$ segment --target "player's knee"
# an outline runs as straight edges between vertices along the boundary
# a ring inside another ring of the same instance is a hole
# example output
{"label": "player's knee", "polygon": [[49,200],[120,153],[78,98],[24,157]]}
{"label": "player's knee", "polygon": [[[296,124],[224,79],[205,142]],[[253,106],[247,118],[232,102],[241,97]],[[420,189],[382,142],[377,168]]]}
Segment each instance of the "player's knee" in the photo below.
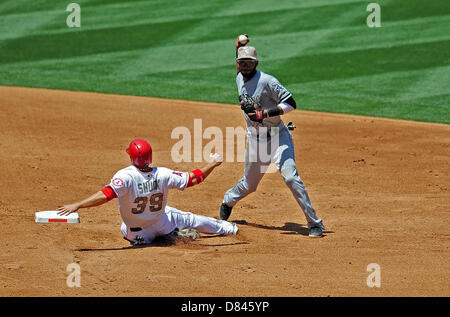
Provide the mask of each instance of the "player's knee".
{"label": "player's knee", "polygon": [[196,228],[198,225],[198,215],[192,214],[194,213],[189,213],[187,219],[186,224],[186,228]]}
{"label": "player's knee", "polygon": [[248,184],[247,182],[246,193],[249,194],[255,192],[257,188],[257,185],[252,184]]}
{"label": "player's knee", "polygon": [[257,184],[253,184],[249,183],[246,179],[242,179],[241,182],[241,189],[243,192],[244,193],[248,195],[249,194],[255,192],[257,188]]}
{"label": "player's knee", "polygon": [[288,176],[284,176],[284,180],[287,186],[292,187],[296,185],[298,186],[302,186],[303,184],[299,177],[295,175],[290,175]]}

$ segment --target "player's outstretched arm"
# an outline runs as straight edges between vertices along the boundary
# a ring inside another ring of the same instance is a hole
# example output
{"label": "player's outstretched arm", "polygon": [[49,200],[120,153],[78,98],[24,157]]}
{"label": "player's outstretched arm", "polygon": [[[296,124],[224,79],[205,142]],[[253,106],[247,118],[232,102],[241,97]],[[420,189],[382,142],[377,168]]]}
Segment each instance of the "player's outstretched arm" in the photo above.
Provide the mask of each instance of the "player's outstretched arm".
{"label": "player's outstretched arm", "polygon": [[203,168],[192,171],[189,175],[190,177],[190,181],[188,187],[196,185],[202,182],[217,166],[221,165],[223,160],[221,156],[218,154],[213,154],[215,155],[210,155],[211,160],[212,161],[203,167]]}
{"label": "player's outstretched arm", "polygon": [[110,200],[106,197],[106,195],[101,191],[99,191],[84,200],[75,203],[62,206],[56,209],[60,212],[58,212],[58,215],[68,215],[75,212],[79,209],[82,208],[86,208],[93,207],[101,205],[105,203]]}

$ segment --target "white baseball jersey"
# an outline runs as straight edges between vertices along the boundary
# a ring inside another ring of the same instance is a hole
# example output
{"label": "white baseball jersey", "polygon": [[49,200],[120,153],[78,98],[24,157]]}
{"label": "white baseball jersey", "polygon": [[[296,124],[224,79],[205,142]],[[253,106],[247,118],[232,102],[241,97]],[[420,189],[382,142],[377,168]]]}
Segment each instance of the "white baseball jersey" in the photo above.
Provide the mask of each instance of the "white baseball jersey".
{"label": "white baseball jersey", "polygon": [[118,198],[120,213],[124,223],[129,227],[147,227],[158,222],[165,212],[168,195],[168,190],[175,188],[183,191],[189,183],[189,172],[179,172],[161,167],[153,167],[151,171],[147,172],[143,172],[132,165],[118,171],[113,177],[109,185],[114,191]]}

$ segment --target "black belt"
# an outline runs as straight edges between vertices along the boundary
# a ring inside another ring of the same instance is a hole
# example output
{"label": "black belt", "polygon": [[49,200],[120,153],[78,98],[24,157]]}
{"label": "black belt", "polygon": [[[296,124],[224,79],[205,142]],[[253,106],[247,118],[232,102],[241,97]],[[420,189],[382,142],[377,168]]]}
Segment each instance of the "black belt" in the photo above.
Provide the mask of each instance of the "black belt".
{"label": "black belt", "polygon": [[138,227],[131,228],[130,226],[130,231],[133,232],[137,232],[142,230],[142,228]]}

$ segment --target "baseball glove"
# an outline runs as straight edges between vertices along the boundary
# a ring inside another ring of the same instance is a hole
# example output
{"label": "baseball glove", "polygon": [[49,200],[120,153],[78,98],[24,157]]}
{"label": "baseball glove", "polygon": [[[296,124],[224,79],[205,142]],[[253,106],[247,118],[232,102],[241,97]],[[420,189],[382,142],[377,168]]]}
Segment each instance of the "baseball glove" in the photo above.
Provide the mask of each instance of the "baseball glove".
{"label": "baseball glove", "polygon": [[248,115],[251,120],[257,122],[261,123],[264,118],[263,114],[263,110],[261,106],[258,101],[257,101],[251,96],[247,94],[243,94],[239,96],[239,100],[241,107],[242,110]]}

